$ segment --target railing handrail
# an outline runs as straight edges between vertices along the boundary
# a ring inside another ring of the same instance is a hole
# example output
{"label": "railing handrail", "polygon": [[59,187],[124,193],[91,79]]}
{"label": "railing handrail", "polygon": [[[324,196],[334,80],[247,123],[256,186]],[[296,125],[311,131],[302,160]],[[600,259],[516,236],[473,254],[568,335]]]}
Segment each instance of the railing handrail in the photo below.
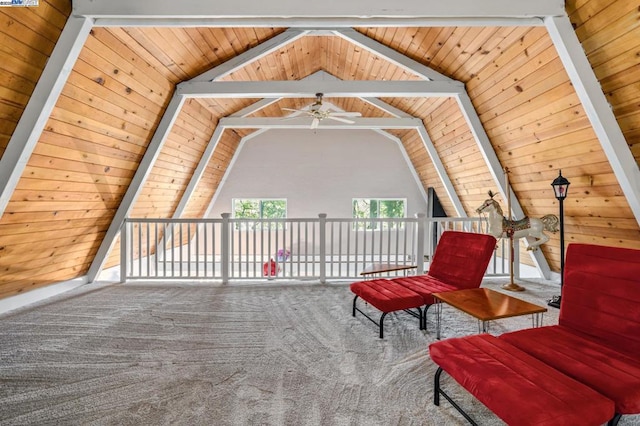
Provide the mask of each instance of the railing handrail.
{"label": "railing handrail", "polygon": [[[220,218],[125,218],[121,242],[121,280],[140,278],[214,278],[226,282],[230,279],[263,278],[314,278],[323,282],[327,279],[356,278],[365,265],[377,262],[415,263],[417,274],[423,273],[425,260],[432,254],[440,234],[447,229],[478,232],[487,232],[487,222],[481,218],[426,217],[422,214],[406,218],[331,218],[324,214],[309,218],[283,218],[255,219],[233,218],[227,212]],[[494,255],[493,270],[495,274],[505,274],[504,268]],[[271,260],[277,264],[273,267],[278,272],[272,275],[271,266],[264,272]],[[278,256],[278,252],[286,252],[286,256]]]}

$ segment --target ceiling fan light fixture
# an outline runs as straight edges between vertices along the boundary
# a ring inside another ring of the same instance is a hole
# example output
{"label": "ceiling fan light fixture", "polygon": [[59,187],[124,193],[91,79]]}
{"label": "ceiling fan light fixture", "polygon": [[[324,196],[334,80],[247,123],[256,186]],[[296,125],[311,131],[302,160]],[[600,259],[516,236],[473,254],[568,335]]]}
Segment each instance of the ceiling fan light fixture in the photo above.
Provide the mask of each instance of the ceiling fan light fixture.
{"label": "ceiling fan light fixture", "polygon": [[309,106],[307,110],[299,110],[288,108],[282,108],[283,111],[290,111],[308,115],[312,118],[310,129],[317,129],[321,120],[328,119],[342,122],[345,123],[352,124],[355,122],[343,117],[360,117],[362,113],[356,112],[348,112],[334,111],[330,109],[322,109],[322,105],[323,93],[318,92],[316,95],[316,99],[314,103]]}

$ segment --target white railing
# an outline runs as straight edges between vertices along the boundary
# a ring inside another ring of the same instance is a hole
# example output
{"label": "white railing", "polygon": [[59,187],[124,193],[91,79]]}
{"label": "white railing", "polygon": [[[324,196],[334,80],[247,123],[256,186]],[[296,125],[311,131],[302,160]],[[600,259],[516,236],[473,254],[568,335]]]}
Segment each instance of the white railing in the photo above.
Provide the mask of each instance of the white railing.
{"label": "white railing", "polygon": [[[260,220],[234,219],[224,213],[220,219],[126,219],[121,234],[121,280],[142,279],[215,279],[223,281],[249,279],[313,279],[323,282],[327,280],[358,279],[367,266],[376,263],[415,265],[414,273],[420,274],[427,270],[430,257],[442,232],[449,230],[486,233],[487,223],[477,218],[425,218],[423,214],[415,218],[395,219],[342,219],[328,218],[323,213],[317,218],[295,219],[264,219]],[[508,253],[505,240],[501,240],[487,271],[487,275],[509,275],[509,265],[502,253]]]}

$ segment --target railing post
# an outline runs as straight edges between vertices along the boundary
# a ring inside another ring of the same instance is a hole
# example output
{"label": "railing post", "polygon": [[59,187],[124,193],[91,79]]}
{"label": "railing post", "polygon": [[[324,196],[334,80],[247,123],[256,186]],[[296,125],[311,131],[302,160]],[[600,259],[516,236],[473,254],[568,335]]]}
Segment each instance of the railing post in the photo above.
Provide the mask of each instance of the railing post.
{"label": "railing post", "polygon": [[230,240],[230,213],[222,213],[221,238],[221,267],[222,281],[225,285],[229,280],[230,252],[229,254]]}
{"label": "railing post", "polygon": [[127,262],[128,257],[127,254],[127,219],[125,219],[122,224],[120,231],[120,282],[122,283],[126,282]]}
{"label": "railing post", "polygon": [[319,243],[320,245],[319,250],[320,262],[319,266],[320,278],[320,282],[324,284],[326,281],[326,222],[327,214],[323,213],[319,213]]}
{"label": "railing post", "polygon": [[416,213],[417,221],[417,256],[416,263],[417,267],[416,274],[420,275],[424,274],[424,266],[425,246],[425,219],[426,215],[423,213]]}

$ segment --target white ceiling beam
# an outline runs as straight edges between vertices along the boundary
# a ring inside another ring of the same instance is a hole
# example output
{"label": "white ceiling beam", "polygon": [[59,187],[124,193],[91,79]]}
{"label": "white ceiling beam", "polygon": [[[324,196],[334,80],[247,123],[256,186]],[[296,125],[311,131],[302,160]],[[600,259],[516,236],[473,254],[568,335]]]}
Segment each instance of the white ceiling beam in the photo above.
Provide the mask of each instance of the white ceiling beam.
{"label": "white ceiling beam", "polygon": [[[290,117],[274,118],[228,117],[220,119],[219,125],[226,128],[245,129],[309,129],[312,121],[312,117],[297,116],[292,118]],[[347,118],[355,123],[345,123],[329,119],[324,119],[320,121],[318,129],[338,129],[345,130],[364,129],[368,130],[381,129],[414,129],[422,123],[420,119],[414,118],[371,118],[349,117]]]}
{"label": "white ceiling beam", "polygon": [[380,130],[375,130],[373,131],[391,140],[397,144],[397,146],[401,153],[406,165],[409,170],[420,193],[426,206],[428,203],[428,195],[426,189],[422,183],[419,176],[417,171],[414,166],[408,153],[401,139],[390,133],[386,131]]}
{"label": "white ceiling beam", "polygon": [[[265,98],[258,101],[232,114],[231,117],[245,117],[250,115],[275,103],[279,102],[283,98],[280,97],[276,98]],[[301,79],[301,81],[325,81],[323,80],[339,81],[339,79],[324,71],[320,70]],[[315,97],[314,100],[310,101],[309,105],[315,101]]]}
{"label": "white ceiling beam", "polygon": [[[281,100],[283,98],[279,97],[277,98],[265,98],[258,101],[232,114],[231,117],[244,117],[248,116]],[[327,79],[335,81],[336,80],[340,80],[325,71],[320,70],[308,76],[301,79],[307,81],[322,81]]]}
{"label": "white ceiling beam", "polygon": [[1,218],[20,179],[63,88],[69,76],[93,25],[93,21],[85,18],[70,17],[65,26],[38,81],[23,113],[0,160],[0,216]]}
{"label": "white ceiling beam", "polygon": [[640,171],[634,157],[620,128],[610,105],[607,100],[570,22],[567,16],[545,19],[547,29],[585,111],[590,121],[637,222],[640,224]]}
{"label": "white ceiling beam", "polygon": [[389,62],[417,76],[427,80],[446,81],[453,81],[452,79],[418,62],[383,44],[378,42],[363,34],[352,29],[344,29],[333,32],[338,36],[385,59]]}
{"label": "white ceiling beam", "polygon": [[[378,98],[372,97],[360,97],[361,100],[397,118],[414,118],[402,110],[392,106]],[[327,72],[323,70],[321,70],[305,78],[305,80],[307,79],[315,81],[340,81],[340,79]]]}
{"label": "white ceiling beam", "polygon": [[180,201],[173,214],[173,218],[180,218],[182,215],[190,199],[202,177],[217,146],[224,132],[224,127],[219,125],[216,128],[205,150],[202,155],[196,168],[193,173]]}
{"label": "white ceiling beam", "polygon": [[264,98],[242,109],[231,115],[233,117],[245,117],[255,113],[262,109],[263,109],[281,100],[283,98]]}
{"label": "white ceiling beam", "polygon": [[422,121],[417,129],[424,146],[432,161],[433,165],[444,188],[456,211],[457,217],[467,217],[466,212],[449,177],[436,149]]}
{"label": "white ceiling beam", "polygon": [[248,50],[209,70],[190,80],[191,81],[211,81],[218,80],[251,63],[256,61],[268,55],[282,47],[306,35],[308,31],[293,29],[289,29],[284,32],[279,34],[260,44]]}
{"label": "white ceiling beam", "polygon": [[464,91],[464,85],[458,82],[442,81],[325,81],[319,82],[315,81],[296,80],[290,81],[223,82],[185,82],[178,84],[177,93],[182,96],[198,98],[263,98],[268,97],[299,98],[304,97],[315,98],[315,93],[322,92],[327,97],[449,97],[454,96]]}
{"label": "white ceiling beam", "polygon": [[127,16],[112,18],[96,18],[95,27],[142,27],[215,28],[240,28],[244,27],[259,28],[300,28],[323,27],[339,28],[366,27],[385,27],[390,28],[401,27],[544,27],[544,18],[492,18],[470,17],[442,18],[417,18],[413,17],[395,18],[303,18],[255,17],[245,18],[209,17],[187,18],[132,18]]}
{"label": "white ceiling beam", "polygon": [[364,97],[366,98],[359,98],[363,101],[397,118],[410,118],[415,117],[408,114],[404,111],[398,108],[394,107],[378,98]]}
{"label": "white ceiling beam", "polygon": [[167,139],[185,101],[184,97],[178,95],[174,93],[162,117],[139,165],[116,212],[97,252],[87,274],[90,283],[94,281],[101,271],[110,253],[125,220],[128,216],[145,184],[148,177]]}
{"label": "white ceiling beam", "polygon": [[519,25],[520,20],[536,22],[540,17],[562,15],[564,11],[564,2],[560,0],[515,1],[511,0],[487,0],[480,2],[476,0],[396,0],[391,4],[386,0],[352,0],[332,3],[320,2],[302,2],[298,0],[274,0],[267,2],[252,0],[239,0],[224,2],[203,2],[199,0],[155,0],[151,2],[124,0],[73,0],[73,14],[96,18],[98,25],[122,25],[128,21],[136,24],[153,21],[153,25],[163,25],[183,26],[191,21],[196,25],[223,23],[236,26],[243,23],[253,26],[280,24],[276,26],[292,27],[294,22],[305,26],[317,26],[320,22],[345,23],[345,26],[378,26],[384,23],[397,27],[400,21],[410,20],[412,24],[422,26],[450,24],[461,25],[471,25],[475,22],[510,22],[514,25]]}
{"label": "white ceiling beam", "polygon": [[[497,188],[505,201],[507,200],[506,194],[509,193],[510,197],[511,214],[518,219],[525,217],[524,211],[521,206],[517,197],[511,187],[507,188],[504,176],[503,168],[497,156],[489,138],[472,103],[472,102],[466,91],[456,97],[460,109],[472,133]],[[551,270],[541,250],[529,251],[532,260],[536,266],[540,274],[546,279],[550,279],[551,275]],[[530,244],[535,240],[528,236],[527,243]]]}

